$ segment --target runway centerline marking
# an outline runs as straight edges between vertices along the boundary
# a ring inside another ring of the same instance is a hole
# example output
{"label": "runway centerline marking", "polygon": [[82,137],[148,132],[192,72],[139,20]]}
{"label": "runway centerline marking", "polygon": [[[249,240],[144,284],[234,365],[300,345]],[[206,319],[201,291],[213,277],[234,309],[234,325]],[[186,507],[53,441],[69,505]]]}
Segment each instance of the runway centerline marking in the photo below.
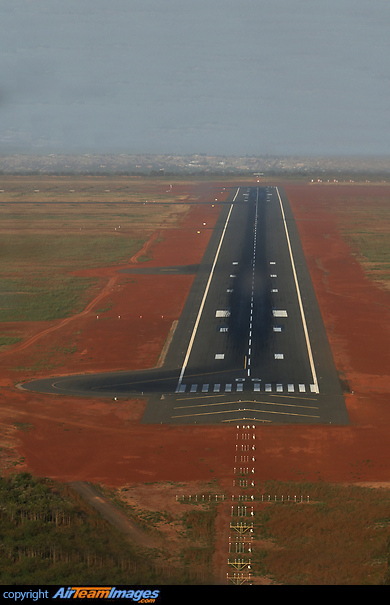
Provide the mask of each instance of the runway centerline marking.
{"label": "runway centerline marking", "polygon": [[315,393],[319,392],[318,382],[314,362],[308,330],[299,286],[292,250],[289,234],[282,201],[277,186],[276,190],[279,200],[282,216],[288,247],[292,268],[295,283],[298,299],[301,316],[305,337],[313,380],[313,384],[315,388]]}
{"label": "runway centerline marking", "polygon": [[186,354],[181,371],[176,391],[177,393],[180,388],[184,374],[191,352],[205,303],[210,286],[214,273],[215,268],[225,235],[232,211],[234,203],[236,199],[240,189],[239,187],[234,197],[223,229],[218,247],[215,256],[213,263],[199,310]]}
{"label": "runway centerline marking", "polygon": [[252,339],[253,314],[254,300],[255,268],[256,270],[256,257],[257,235],[258,211],[259,192],[259,188],[257,187],[255,210],[254,232],[253,239],[253,247],[252,270],[251,295],[250,315],[249,322],[248,351],[248,353],[245,357],[244,362],[244,368],[247,372],[248,379],[250,377],[251,373]]}

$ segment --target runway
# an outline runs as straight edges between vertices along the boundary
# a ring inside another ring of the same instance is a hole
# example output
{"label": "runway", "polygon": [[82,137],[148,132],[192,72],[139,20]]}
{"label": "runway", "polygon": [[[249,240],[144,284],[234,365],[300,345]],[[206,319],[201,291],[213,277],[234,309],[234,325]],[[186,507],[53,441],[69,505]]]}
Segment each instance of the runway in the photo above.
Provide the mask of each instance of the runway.
{"label": "runway", "polygon": [[235,422],[245,420],[264,423],[324,423],[345,424],[349,422],[340,384],[293,215],[284,190],[278,187],[238,187],[232,189],[223,207],[202,262],[197,266],[164,268],[167,275],[182,272],[195,273],[194,282],[179,321],[162,368],[137,372],[123,372],[55,378],[22,385],[27,389],[48,392],[96,396],[127,396],[133,392],[149,397],[142,423],[202,424]]}

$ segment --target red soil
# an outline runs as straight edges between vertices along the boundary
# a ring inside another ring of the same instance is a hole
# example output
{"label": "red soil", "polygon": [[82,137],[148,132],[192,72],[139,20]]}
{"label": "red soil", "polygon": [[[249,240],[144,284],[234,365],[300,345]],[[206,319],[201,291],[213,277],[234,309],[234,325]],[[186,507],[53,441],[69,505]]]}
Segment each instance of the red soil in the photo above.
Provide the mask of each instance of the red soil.
{"label": "red soil", "polygon": [[[88,310],[69,321],[33,326],[32,335],[49,326],[55,329],[1,356],[0,383],[0,422],[5,446],[1,452],[3,468],[18,456],[24,457],[15,468],[64,481],[83,480],[117,486],[135,482],[218,480],[231,484],[236,428],[223,426],[187,426],[143,425],[139,422],[146,404],[143,399],[120,401],[32,394],[14,387],[14,381],[21,381],[21,373],[12,369],[18,366],[29,366],[36,358],[59,357],[56,348],[76,342],[78,351],[59,360],[59,366],[41,371],[39,375],[64,374],[76,372],[147,368],[156,363],[173,321],[178,318],[192,283],[192,276],[161,276],[118,274],[114,268],[104,268],[87,274],[99,275],[107,289],[104,297],[89,305]],[[337,367],[343,374],[353,392],[345,397],[351,422],[349,426],[266,425],[257,427],[256,475],[258,480],[282,480],[385,483],[389,481],[388,433],[390,425],[390,394],[389,357],[390,295],[368,280],[339,232],[339,215],[334,214],[331,201],[334,189],[317,186],[287,184],[286,188],[297,222]],[[200,261],[219,211],[218,206],[212,206],[210,188],[203,201],[209,202],[191,207],[180,228],[156,233],[149,243],[153,260],[141,266],[192,264]],[[22,423],[27,430],[14,429],[15,423]],[[108,305],[110,310],[97,312]],[[32,377],[26,372],[22,380]]]}

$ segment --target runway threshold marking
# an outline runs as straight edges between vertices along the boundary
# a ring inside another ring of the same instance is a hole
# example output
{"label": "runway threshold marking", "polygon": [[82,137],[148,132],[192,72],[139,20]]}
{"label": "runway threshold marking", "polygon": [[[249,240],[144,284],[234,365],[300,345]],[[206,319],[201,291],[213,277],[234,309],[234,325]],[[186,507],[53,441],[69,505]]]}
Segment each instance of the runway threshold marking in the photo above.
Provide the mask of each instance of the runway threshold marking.
{"label": "runway threshold marking", "polygon": [[295,266],[289,234],[282,201],[281,198],[278,187],[276,187],[276,190],[279,200],[285,232],[288,246],[291,263],[298,299],[301,316],[305,337],[313,380],[313,384],[315,388],[314,392],[319,393],[318,381],[317,378],[311,346],[304,310],[301,296],[300,289]]}
{"label": "runway threshold marking", "polygon": [[233,204],[235,201],[239,192],[240,188],[237,188],[237,191],[234,197],[223,229],[218,247],[215,256],[202,300],[194,327],[189,344],[180,374],[176,392],[179,391],[192,348],[200,321],[206,299],[210,286],[213,276],[215,268],[222,245],[233,208]]}

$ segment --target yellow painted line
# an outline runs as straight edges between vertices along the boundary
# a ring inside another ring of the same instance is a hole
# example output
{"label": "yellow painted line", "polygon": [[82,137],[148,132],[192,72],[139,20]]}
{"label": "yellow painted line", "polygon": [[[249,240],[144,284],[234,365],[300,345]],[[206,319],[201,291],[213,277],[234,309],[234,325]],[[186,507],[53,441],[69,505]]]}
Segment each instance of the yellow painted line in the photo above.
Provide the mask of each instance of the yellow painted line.
{"label": "yellow painted line", "polygon": [[235,405],[248,403],[249,404],[255,404],[273,406],[291,407],[298,408],[313,409],[317,410],[319,408],[316,406],[309,406],[292,404],[282,403],[267,402],[257,401],[250,401],[242,400],[240,401],[231,401],[227,402],[207,403],[197,405],[179,406],[175,406],[174,409],[183,409],[196,408],[216,406],[227,405]]}
{"label": "yellow painted line", "polygon": [[[198,397],[185,397],[175,399],[178,401],[187,401],[203,399],[220,397],[224,397],[225,396],[222,392],[222,394],[219,394],[215,393],[217,394],[201,395],[196,396]],[[225,402],[228,403],[230,402]]]}
{"label": "yellow painted line", "polygon": [[264,402],[255,402],[258,403],[261,405],[279,406],[288,407],[296,407],[308,409],[318,409],[318,407],[316,406],[312,406],[300,405],[284,403]]}
{"label": "yellow painted line", "polygon": [[287,412],[283,412],[268,410],[257,410],[247,409],[245,407],[243,411],[250,411],[258,413],[271,414],[281,415],[294,416],[298,416],[314,418],[320,418],[320,416],[316,415],[303,414]]}
{"label": "yellow painted line", "polygon": [[218,402],[214,403],[206,403],[197,405],[179,406],[175,406],[174,409],[185,409],[194,408],[209,407],[213,406],[230,405],[235,402]]}
{"label": "yellow painted line", "polygon": [[286,412],[282,412],[267,410],[255,410],[248,408],[243,408],[241,409],[209,412],[188,414],[182,415],[175,415],[171,418],[181,418],[202,416],[211,415],[236,413],[239,412],[249,412],[269,414],[281,415],[312,418],[320,418],[320,416],[314,415],[302,414]]}
{"label": "yellow painted line", "polygon": [[302,396],[285,395],[273,394],[271,392],[268,396],[268,393],[267,396],[272,397],[284,398],[289,399],[303,399],[306,401],[316,401],[319,399],[316,397],[305,397],[304,395]]}

